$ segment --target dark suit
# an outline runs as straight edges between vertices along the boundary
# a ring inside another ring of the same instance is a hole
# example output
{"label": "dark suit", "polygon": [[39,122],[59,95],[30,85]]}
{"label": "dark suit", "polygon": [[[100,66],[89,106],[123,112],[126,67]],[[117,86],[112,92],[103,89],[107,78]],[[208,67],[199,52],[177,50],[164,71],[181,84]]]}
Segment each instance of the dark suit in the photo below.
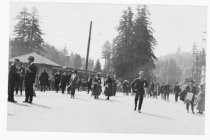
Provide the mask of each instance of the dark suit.
{"label": "dark suit", "polygon": [[26,70],[25,81],[25,100],[26,102],[30,102],[30,104],[33,100],[33,91],[34,93],[33,89],[33,85],[35,82],[36,75],[37,71],[37,66],[33,63],[29,64],[29,65]]}
{"label": "dark suit", "polygon": [[181,92],[180,86],[178,85],[177,84],[174,88],[175,98],[176,103],[178,100],[179,93]]}
{"label": "dark suit", "polygon": [[140,112],[141,108],[143,101],[144,95],[145,93],[144,88],[148,86],[148,84],[146,80],[137,78],[131,83],[131,87],[132,89],[135,93],[135,110],[136,110],[138,99],[139,101],[138,109]]}
{"label": "dark suit", "polygon": [[14,101],[14,92],[15,84],[18,80],[18,71],[15,64],[13,62],[10,66],[9,72],[8,83],[8,101]]}
{"label": "dark suit", "polygon": [[54,86],[57,93],[59,91],[59,87],[61,75],[58,71],[54,76],[55,81]]}

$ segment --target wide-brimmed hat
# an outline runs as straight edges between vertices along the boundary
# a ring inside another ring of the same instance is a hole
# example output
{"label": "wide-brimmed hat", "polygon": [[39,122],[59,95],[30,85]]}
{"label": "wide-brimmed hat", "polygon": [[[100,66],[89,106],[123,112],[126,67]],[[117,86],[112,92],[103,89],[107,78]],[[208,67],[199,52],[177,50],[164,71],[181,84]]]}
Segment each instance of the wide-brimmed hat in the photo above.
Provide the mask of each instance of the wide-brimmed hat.
{"label": "wide-brimmed hat", "polygon": [[14,58],[15,61],[20,62],[20,60],[16,58],[15,60]]}
{"label": "wide-brimmed hat", "polygon": [[33,56],[29,56],[28,58],[29,60],[33,60],[34,62],[34,57]]}

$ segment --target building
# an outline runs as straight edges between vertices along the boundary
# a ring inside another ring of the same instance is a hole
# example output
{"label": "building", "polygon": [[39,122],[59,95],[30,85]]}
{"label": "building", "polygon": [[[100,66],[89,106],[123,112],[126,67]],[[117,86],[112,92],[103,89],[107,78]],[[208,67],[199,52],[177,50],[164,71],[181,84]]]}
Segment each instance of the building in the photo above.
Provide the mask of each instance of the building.
{"label": "building", "polygon": [[50,77],[55,71],[63,69],[61,68],[63,67],[50,60],[34,52],[32,53],[31,53],[19,56],[9,59],[10,62],[14,61],[15,59],[19,59],[22,63],[24,67],[27,67],[28,63],[29,65],[28,60],[29,56],[33,56],[35,58],[34,62],[37,66],[38,67],[37,72],[36,80],[36,84],[38,84],[38,79],[40,75],[44,68],[45,70],[46,68],[46,71],[49,75]]}

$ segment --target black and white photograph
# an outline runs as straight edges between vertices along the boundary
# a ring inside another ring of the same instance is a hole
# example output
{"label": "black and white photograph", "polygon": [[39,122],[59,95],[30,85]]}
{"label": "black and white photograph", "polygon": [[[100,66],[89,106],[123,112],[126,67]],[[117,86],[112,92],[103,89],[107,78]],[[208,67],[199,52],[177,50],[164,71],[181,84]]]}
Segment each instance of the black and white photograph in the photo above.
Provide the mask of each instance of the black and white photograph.
{"label": "black and white photograph", "polygon": [[208,6],[202,5],[163,5],[138,3],[140,4],[84,3],[63,2],[9,1],[9,31],[7,67],[8,77],[7,81],[8,85],[6,95],[7,104],[6,127],[7,131],[17,131],[91,133],[145,134],[174,135],[205,135],[206,103],[206,90],[207,22]]}

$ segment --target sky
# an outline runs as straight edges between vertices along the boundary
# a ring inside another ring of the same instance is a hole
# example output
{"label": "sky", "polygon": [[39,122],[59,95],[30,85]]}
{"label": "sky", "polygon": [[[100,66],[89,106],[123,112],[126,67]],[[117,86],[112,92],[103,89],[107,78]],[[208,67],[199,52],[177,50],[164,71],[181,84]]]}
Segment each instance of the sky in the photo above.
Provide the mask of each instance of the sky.
{"label": "sky", "polygon": [[[108,41],[112,42],[113,38],[117,35],[116,27],[119,25],[119,21],[122,15],[122,11],[131,6],[134,13],[137,5],[102,4],[84,4],[60,3],[55,3],[51,2],[45,3],[36,2],[32,3],[16,2],[10,2],[10,37],[13,33],[14,25],[17,23],[16,16],[21,10],[24,7],[28,8],[30,12],[32,7],[36,7],[38,10],[38,14],[40,18],[40,27],[44,33],[43,37],[45,41],[54,46],[59,50],[63,49],[65,45],[69,52],[77,53],[85,57],[86,55],[90,20],[93,22],[89,56],[93,59],[101,59],[101,53],[103,44],[108,40]],[[154,36],[158,43],[153,51],[157,57],[163,56],[171,53],[175,53],[178,47],[180,48],[182,52],[190,52],[194,43],[196,43],[198,47],[205,47],[206,43],[202,40],[207,37],[205,33],[207,30],[207,7],[197,6],[174,6],[152,5],[147,5],[151,14],[150,17],[151,25],[154,30]]]}

